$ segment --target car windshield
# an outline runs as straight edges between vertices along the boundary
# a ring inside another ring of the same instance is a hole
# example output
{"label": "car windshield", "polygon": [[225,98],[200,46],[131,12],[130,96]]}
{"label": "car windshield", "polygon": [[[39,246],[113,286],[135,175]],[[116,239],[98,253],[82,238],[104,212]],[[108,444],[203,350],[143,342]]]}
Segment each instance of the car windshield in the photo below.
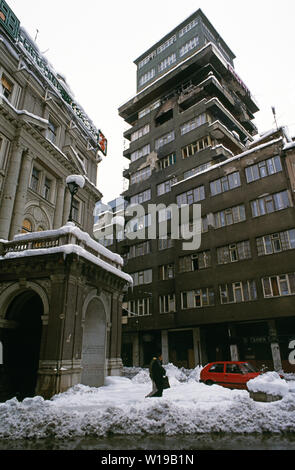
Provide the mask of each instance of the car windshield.
{"label": "car windshield", "polygon": [[245,373],[249,373],[258,372],[258,369],[257,369],[252,365],[249,363],[242,363],[244,364],[240,364],[240,366],[243,372]]}

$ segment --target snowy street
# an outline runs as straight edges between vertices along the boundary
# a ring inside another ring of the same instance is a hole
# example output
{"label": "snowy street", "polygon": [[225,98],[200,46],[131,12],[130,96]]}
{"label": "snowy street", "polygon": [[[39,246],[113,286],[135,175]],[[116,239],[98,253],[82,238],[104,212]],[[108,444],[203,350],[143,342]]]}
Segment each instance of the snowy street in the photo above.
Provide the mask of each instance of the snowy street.
{"label": "snowy street", "polygon": [[33,439],[53,438],[62,439],[92,437],[137,435],[146,436],[164,435],[169,436],[202,434],[207,433],[295,433],[295,380],[288,380],[288,389],[281,400],[269,403],[256,402],[252,400],[247,390],[231,390],[215,385],[210,387],[198,382],[200,369],[195,369],[186,373],[170,364],[166,368],[171,388],[164,391],[163,398],[144,398],[151,390],[151,384],[147,370],[139,370],[133,378],[121,377],[108,377],[103,387],[94,389],[80,384],[48,401],[40,397],[28,398],[20,403],[15,398],[0,405],[0,439]]}

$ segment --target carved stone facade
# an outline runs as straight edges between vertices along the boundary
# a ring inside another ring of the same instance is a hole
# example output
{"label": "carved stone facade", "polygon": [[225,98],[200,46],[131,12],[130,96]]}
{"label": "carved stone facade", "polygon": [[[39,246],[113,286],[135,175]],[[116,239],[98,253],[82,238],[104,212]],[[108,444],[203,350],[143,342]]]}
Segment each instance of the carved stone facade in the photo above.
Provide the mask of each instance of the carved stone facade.
{"label": "carved stone facade", "polygon": [[[119,375],[122,367],[121,354],[121,307],[124,289],[131,281],[130,277],[121,271],[122,260],[94,241],[85,240],[86,234],[73,225],[69,224],[58,231],[52,231],[52,237],[56,237],[56,242],[53,247],[48,248],[50,233],[47,237],[24,235],[13,242],[0,244],[1,251],[0,262],[1,267],[0,282],[0,341],[3,345],[4,366],[2,372],[0,367],[0,392],[2,386],[2,400],[15,396],[21,398],[35,394],[48,398],[80,383],[91,386],[102,386],[106,375]],[[65,241],[66,234],[69,238]]]}
{"label": "carved stone facade", "polygon": [[31,232],[59,228],[67,222],[70,208],[70,194],[66,185],[66,177],[71,174],[83,175],[85,179],[85,186],[75,197],[74,222],[88,233],[92,233],[93,221],[93,210],[97,201],[101,200],[101,192],[96,188],[97,176],[97,165],[101,159],[100,150],[96,139],[89,130],[91,120],[83,113],[84,123],[74,111],[77,107],[69,106],[69,95],[65,100],[65,93],[59,90],[68,90],[65,80],[50,68],[46,60],[38,50],[37,46],[21,27],[18,37],[11,37],[0,20],[0,189],[0,239],[12,240],[15,235],[24,231]]}

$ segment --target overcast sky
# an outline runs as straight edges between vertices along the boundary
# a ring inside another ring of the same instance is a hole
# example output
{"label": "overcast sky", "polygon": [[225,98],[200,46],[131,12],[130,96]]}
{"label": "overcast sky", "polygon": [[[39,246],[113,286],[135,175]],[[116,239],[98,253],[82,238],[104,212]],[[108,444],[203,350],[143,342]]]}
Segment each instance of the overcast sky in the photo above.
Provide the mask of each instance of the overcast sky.
{"label": "overcast sky", "polygon": [[146,2],[135,0],[6,0],[26,30],[35,38],[38,29],[37,44],[58,73],[64,75],[77,100],[98,128],[102,130],[109,142],[108,155],[98,167],[98,186],[106,202],[118,196],[123,191],[122,169],[128,166],[128,160],[123,158],[123,132],[127,127],[118,114],[118,107],[136,94],[136,69],[134,60],[200,7],[236,56],[235,69],[258,102],[261,111],[256,114],[255,123],[260,133],[275,127],[271,106],[276,108],[278,124],[288,126],[291,134],[295,136],[295,66],[294,53],[295,37],[294,33],[295,1],[291,0],[181,0],[150,0]]}

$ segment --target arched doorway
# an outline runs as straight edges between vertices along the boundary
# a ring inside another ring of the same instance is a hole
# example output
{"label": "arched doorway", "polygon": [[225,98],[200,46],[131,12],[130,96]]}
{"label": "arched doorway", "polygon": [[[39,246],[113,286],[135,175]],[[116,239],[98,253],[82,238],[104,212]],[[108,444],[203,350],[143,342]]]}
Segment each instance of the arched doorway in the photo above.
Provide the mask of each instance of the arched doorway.
{"label": "arched doorway", "polygon": [[28,290],[16,296],[9,306],[6,313],[6,320],[13,322],[17,327],[6,330],[3,340],[3,361],[5,373],[8,380],[9,396],[15,396],[21,400],[25,398],[34,396],[36,387],[39,362],[42,328],[43,303],[40,297],[32,290]]}
{"label": "arched doorway", "polygon": [[82,349],[82,372],[81,383],[88,386],[97,387],[104,385],[105,368],[106,354],[105,355],[106,333],[106,315],[104,307],[101,301],[94,297],[89,303],[86,310],[84,325]]}

